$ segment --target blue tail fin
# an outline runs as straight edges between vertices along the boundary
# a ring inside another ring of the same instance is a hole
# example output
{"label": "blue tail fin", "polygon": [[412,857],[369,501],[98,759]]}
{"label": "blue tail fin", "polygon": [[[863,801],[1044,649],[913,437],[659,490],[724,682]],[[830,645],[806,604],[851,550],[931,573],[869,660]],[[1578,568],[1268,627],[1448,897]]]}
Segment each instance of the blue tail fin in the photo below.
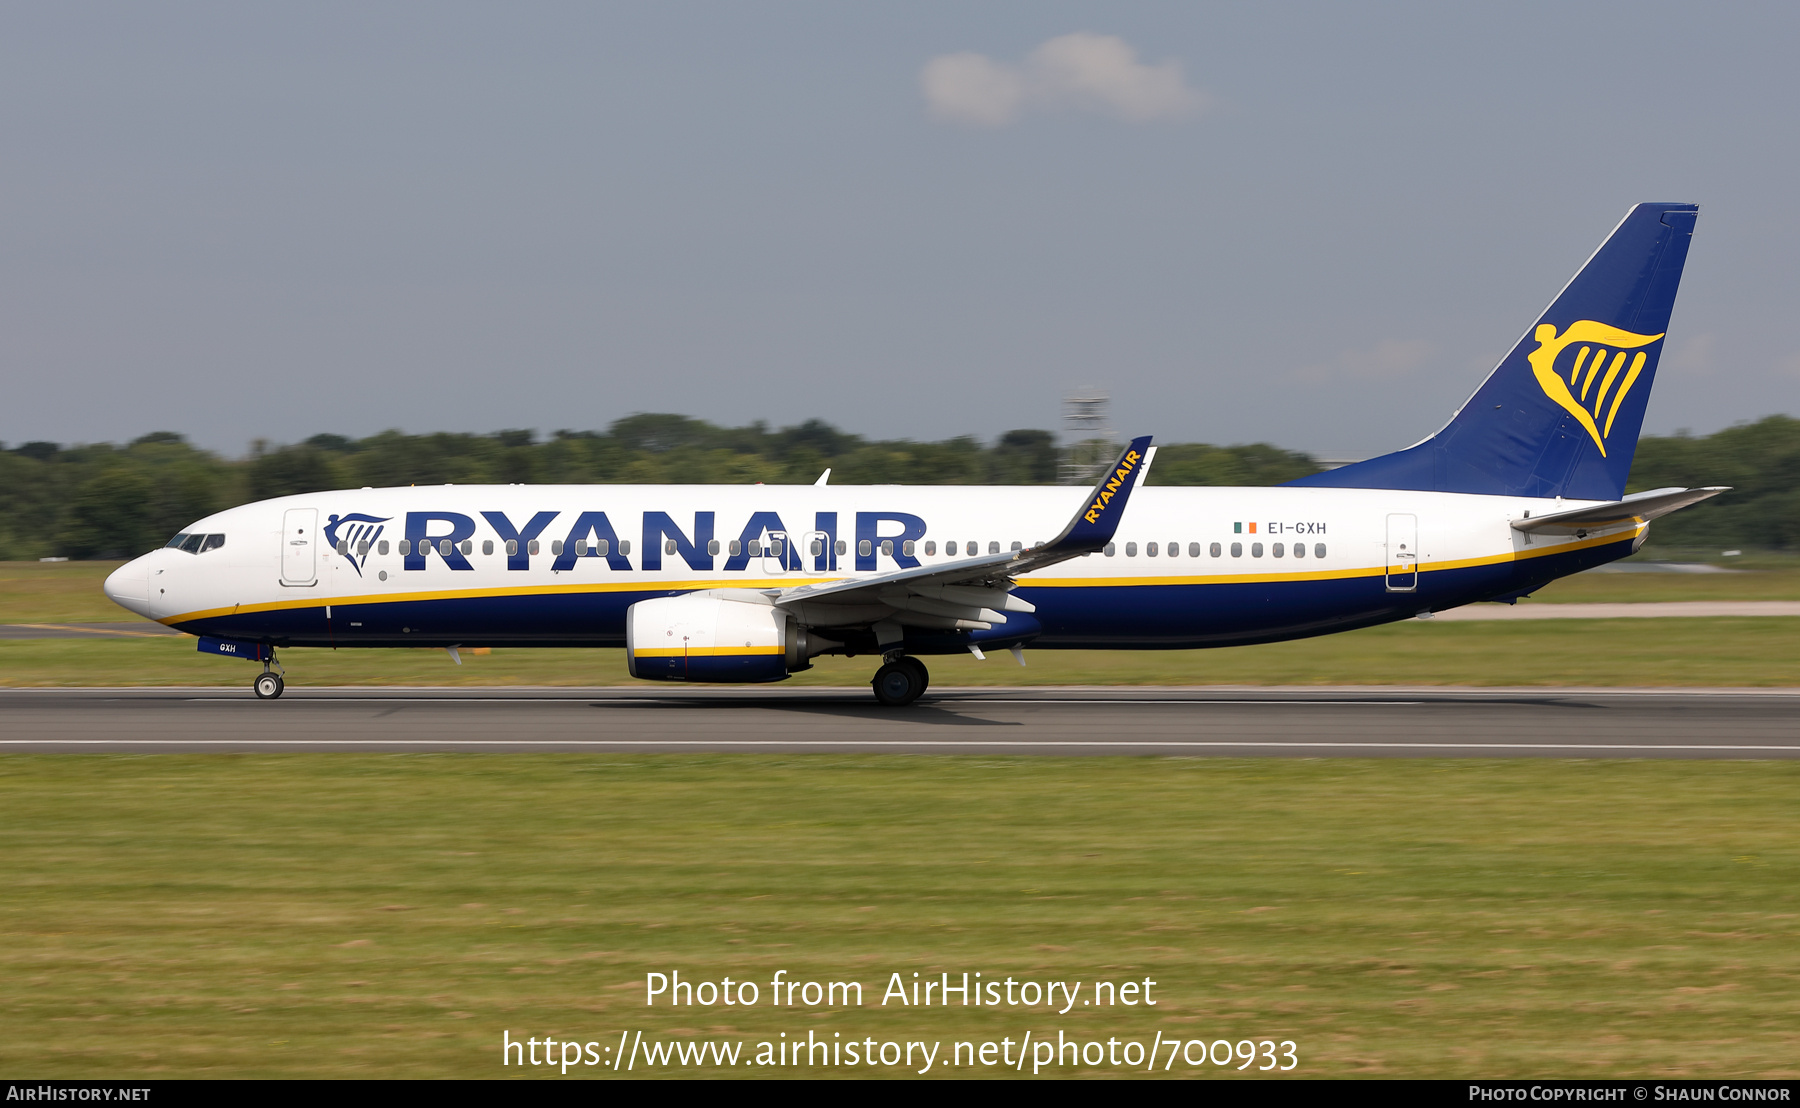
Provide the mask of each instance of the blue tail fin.
{"label": "blue tail fin", "polygon": [[1697,205],[1651,203],[1636,205],[1481,387],[1440,432],[1413,447],[1291,482],[1303,486],[1399,489],[1616,501],[1623,494],[1697,216]]}

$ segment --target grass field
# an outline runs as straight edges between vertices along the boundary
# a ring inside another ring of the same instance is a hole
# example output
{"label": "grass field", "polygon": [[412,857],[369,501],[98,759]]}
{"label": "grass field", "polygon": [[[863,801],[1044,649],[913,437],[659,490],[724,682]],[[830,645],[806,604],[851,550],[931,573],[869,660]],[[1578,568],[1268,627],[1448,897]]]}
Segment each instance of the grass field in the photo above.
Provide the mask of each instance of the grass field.
{"label": "grass field", "polygon": [[[1800,618],[1756,617],[1453,623],[1416,621],[1298,642],[1202,651],[1028,651],[1025,669],[1002,651],[982,663],[966,655],[929,659],[934,686],[1300,684],[1793,686],[1800,685]],[[621,650],[497,649],[485,656],[463,651],[464,665],[455,666],[441,649],[337,651],[293,648],[280,652],[293,688],[345,685],[582,686],[630,684]],[[191,637],[0,640],[0,686],[125,686],[248,685],[258,667],[197,652]],[[875,669],[873,659],[820,658],[813,669],[793,676],[785,687],[866,685]]]}
{"label": "grass field", "polygon": [[[289,755],[13,757],[0,762],[0,1070],[37,1077],[503,1075],[500,1034],[617,1042],[619,1034],[774,1039],[778,1034],[945,1040],[1045,1035],[1295,1040],[1302,1076],[1795,1076],[1800,1073],[1800,852],[1792,832],[1800,767],[1792,763],[747,757]],[[888,975],[966,971],[1025,979],[1155,979],[1157,1008],[911,1009],[877,1004]],[[764,981],[762,1006],[675,1010],[642,1006],[644,973],[678,969],[687,978]],[[779,968],[798,980],[861,980],[864,1008],[772,1008],[765,984]]]}

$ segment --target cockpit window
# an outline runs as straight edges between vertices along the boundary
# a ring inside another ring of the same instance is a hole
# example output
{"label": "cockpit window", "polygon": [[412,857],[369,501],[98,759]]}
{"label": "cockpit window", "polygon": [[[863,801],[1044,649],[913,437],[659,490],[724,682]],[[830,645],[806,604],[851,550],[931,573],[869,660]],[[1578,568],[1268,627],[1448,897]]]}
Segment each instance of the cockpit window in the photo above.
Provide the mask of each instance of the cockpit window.
{"label": "cockpit window", "polygon": [[225,545],[225,534],[181,533],[176,535],[166,544],[166,548],[173,548],[192,554],[197,554],[221,548]]}

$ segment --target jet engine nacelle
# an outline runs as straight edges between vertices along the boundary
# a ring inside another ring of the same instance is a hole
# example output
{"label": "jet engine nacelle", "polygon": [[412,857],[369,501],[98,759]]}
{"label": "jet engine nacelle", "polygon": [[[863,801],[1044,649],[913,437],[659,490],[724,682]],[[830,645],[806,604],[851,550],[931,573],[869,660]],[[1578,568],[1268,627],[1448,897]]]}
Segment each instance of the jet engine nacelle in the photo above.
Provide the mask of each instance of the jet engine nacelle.
{"label": "jet engine nacelle", "polygon": [[809,668],[808,657],[837,644],[808,635],[806,629],[795,626],[786,612],[767,604],[696,594],[641,601],[628,608],[626,619],[626,648],[629,673],[634,677],[653,680],[751,683],[784,680],[791,671]]}

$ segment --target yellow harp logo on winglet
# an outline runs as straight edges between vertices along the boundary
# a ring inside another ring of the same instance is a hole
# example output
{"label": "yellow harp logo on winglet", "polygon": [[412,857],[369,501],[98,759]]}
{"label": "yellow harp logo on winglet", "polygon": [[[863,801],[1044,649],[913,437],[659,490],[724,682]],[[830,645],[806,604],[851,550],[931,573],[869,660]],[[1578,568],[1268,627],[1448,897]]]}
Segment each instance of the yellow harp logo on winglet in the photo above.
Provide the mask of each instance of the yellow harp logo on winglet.
{"label": "yellow harp logo on winglet", "polygon": [[[1605,443],[1623,401],[1639,377],[1647,361],[1647,353],[1641,350],[1632,355],[1627,351],[1659,341],[1664,335],[1640,335],[1591,320],[1578,320],[1559,336],[1553,324],[1539,324],[1534,334],[1539,348],[1527,356],[1535,377],[1547,396],[1579,420],[1603,456],[1607,455]],[[1577,348],[1564,370],[1556,366],[1560,354],[1572,347]]]}

